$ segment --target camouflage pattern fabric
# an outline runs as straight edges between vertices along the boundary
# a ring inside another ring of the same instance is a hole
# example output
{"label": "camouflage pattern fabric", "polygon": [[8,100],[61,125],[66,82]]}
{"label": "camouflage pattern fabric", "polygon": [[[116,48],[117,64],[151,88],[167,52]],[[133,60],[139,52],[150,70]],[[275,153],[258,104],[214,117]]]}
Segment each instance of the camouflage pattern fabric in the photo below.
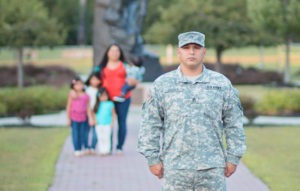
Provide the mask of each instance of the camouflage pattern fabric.
{"label": "camouflage pattern fabric", "polygon": [[178,35],[178,47],[181,47],[187,44],[194,43],[199,45],[205,47],[205,35],[202,33],[194,31],[192,31],[188,32],[182,33]]}
{"label": "camouflage pattern fabric", "polygon": [[[163,75],[154,81],[153,85],[147,99],[143,104],[142,119],[138,140],[138,151],[146,157],[149,166],[162,162],[165,169],[173,169],[200,170],[214,168],[224,168],[226,161],[237,165],[241,157],[246,150],[245,137],[242,120],[243,114],[237,90],[233,87],[228,79],[223,75],[207,69],[203,66],[203,72],[193,83],[182,75],[180,67],[176,70]],[[222,143],[223,132],[225,133],[227,149],[225,149]]]}
{"label": "camouflage pattern fabric", "polygon": [[212,168],[214,169],[200,170],[169,170],[165,171],[163,182],[163,191],[226,191],[226,185],[224,173],[224,168]]}

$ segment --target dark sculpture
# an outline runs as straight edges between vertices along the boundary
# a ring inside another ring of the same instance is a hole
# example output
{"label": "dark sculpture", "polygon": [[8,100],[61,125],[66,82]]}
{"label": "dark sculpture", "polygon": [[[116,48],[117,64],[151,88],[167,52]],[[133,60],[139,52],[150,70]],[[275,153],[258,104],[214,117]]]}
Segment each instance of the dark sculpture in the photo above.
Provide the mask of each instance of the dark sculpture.
{"label": "dark sculpture", "polygon": [[103,51],[106,47],[112,43],[116,43],[120,45],[124,51],[128,59],[133,62],[142,62],[145,68],[146,68],[146,72],[144,77],[145,81],[151,81],[159,75],[162,74],[162,69],[159,63],[157,56],[152,55],[144,51],[142,36],[141,35],[143,20],[146,14],[146,10],[147,0],[110,0],[109,2],[106,0],[98,0],[98,6],[101,6],[102,10],[102,21],[98,32],[99,38],[94,33],[94,37],[99,39],[94,41],[94,46],[96,42],[101,46],[98,50],[94,49],[94,53],[96,51],[102,57],[104,53]]}
{"label": "dark sculpture", "polygon": [[111,37],[116,43],[120,44],[123,49],[127,52],[137,55],[141,55],[143,52],[143,43],[141,35],[141,32],[143,20],[146,14],[146,0],[111,0],[110,4],[106,11],[105,10],[104,19],[109,27]]}

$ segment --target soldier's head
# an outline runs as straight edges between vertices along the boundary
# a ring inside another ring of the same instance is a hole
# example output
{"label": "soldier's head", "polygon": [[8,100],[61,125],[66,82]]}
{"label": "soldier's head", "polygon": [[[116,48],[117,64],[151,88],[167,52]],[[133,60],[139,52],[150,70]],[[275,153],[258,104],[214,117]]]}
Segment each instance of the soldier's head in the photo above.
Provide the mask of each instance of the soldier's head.
{"label": "soldier's head", "polygon": [[203,33],[192,31],[188,32],[182,33],[178,35],[178,48],[177,52],[180,63],[181,64],[185,67],[189,68],[190,69],[199,69],[200,65],[202,68],[202,64],[206,53],[205,42],[205,36]]}

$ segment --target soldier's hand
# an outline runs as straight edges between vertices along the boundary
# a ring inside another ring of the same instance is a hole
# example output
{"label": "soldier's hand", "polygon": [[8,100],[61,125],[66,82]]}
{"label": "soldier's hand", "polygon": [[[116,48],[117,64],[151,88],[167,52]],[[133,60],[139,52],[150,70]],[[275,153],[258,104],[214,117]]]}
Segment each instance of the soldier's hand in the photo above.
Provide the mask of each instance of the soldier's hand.
{"label": "soldier's hand", "polygon": [[226,165],[225,172],[225,176],[228,177],[229,177],[236,171],[237,165],[227,162]]}
{"label": "soldier's hand", "polygon": [[160,179],[163,177],[163,167],[162,163],[158,163],[160,164],[153,165],[149,167],[150,170],[152,174],[156,176]]}

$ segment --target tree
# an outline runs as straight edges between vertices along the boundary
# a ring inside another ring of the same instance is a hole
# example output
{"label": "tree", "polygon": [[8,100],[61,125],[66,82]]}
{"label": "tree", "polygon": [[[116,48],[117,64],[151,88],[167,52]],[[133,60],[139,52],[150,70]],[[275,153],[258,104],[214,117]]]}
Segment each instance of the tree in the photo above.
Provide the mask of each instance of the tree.
{"label": "tree", "polygon": [[157,19],[161,18],[161,16],[164,10],[172,4],[174,3],[174,0],[163,1],[159,0],[148,0],[147,5],[147,13],[144,21],[143,30],[144,35],[148,30],[157,20]]}
{"label": "tree", "polygon": [[262,30],[267,34],[277,37],[279,41],[284,42],[285,46],[285,63],[284,82],[289,84],[290,80],[290,57],[289,59],[290,51],[290,43],[294,40],[300,37],[300,5],[299,0],[267,0],[263,1],[257,0],[248,0],[248,10],[249,16],[256,26]]}
{"label": "tree", "polygon": [[36,0],[19,1],[17,0],[0,0],[0,46],[6,46],[11,47],[15,49],[17,53],[18,62],[18,85],[21,89],[24,84],[23,80],[24,76],[23,67],[23,53],[24,47],[31,46],[35,46],[44,45],[53,46],[62,43],[64,39],[64,33],[60,24],[54,19],[48,17],[48,14],[44,6],[40,1]]}
{"label": "tree", "polygon": [[[229,1],[215,0],[174,0],[173,4],[162,10],[162,14],[146,33],[145,38],[148,42],[163,43],[172,43],[177,42],[177,35],[182,32],[192,30],[200,31],[206,34],[206,46],[215,48],[217,61],[217,70],[221,72],[221,65],[222,61],[221,59],[223,51],[231,47],[235,47],[247,45],[251,42],[254,35],[248,18],[245,15],[247,9],[246,4],[246,0],[233,0]],[[183,8],[188,6],[188,9]]]}
{"label": "tree", "polygon": [[[80,5],[80,0],[38,0],[44,3],[48,11],[51,18],[55,18],[61,22],[66,32],[66,38],[64,44],[71,45],[78,45],[78,30],[85,30],[85,39],[87,44],[92,44],[92,36],[93,20],[95,0],[86,0],[84,8],[80,10],[81,6]],[[83,20],[80,19],[80,15],[82,10],[82,13]],[[80,26],[80,22],[84,22],[84,26]],[[84,27],[84,29],[79,29],[80,27]]]}

